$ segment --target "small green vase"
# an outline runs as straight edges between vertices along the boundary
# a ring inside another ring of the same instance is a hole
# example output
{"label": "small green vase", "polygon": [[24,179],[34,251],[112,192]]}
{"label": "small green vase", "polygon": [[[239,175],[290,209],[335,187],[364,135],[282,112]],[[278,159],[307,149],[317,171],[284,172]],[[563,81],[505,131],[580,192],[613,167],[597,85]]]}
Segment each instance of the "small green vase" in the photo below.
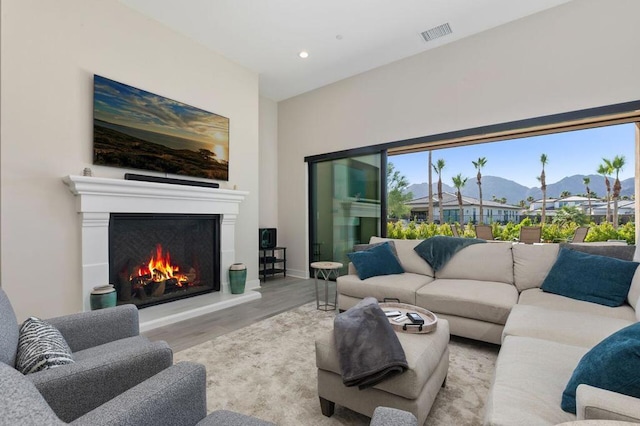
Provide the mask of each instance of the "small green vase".
{"label": "small green vase", "polygon": [[117,294],[114,287],[110,285],[105,286],[101,286],[94,288],[90,295],[90,304],[91,310],[104,309],[102,308],[115,307],[116,305]]}
{"label": "small green vase", "polygon": [[232,294],[240,294],[244,293],[245,287],[247,270],[245,265],[241,263],[235,263],[230,266],[229,271],[229,277],[230,289]]}

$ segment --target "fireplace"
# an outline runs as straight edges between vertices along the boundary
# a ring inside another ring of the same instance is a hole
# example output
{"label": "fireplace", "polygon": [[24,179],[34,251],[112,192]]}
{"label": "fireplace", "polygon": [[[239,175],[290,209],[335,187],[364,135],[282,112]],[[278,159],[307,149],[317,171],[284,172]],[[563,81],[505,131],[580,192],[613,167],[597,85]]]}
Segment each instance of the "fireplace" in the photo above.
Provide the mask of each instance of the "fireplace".
{"label": "fireplace", "polygon": [[[201,215],[214,215],[218,217],[219,235],[219,253],[213,258],[219,261],[219,273],[214,271],[214,289],[217,278],[220,291],[212,291],[198,296],[150,306],[140,311],[140,331],[146,331],[261,298],[260,291],[246,291],[242,294],[230,294],[227,270],[236,260],[235,234],[236,220],[240,212],[240,205],[247,195],[246,191],[188,186],[107,178],[70,175],[62,178],[75,198],[81,233],[81,276],[82,308],[86,311],[90,310],[90,293],[94,287],[111,283],[110,266],[109,231],[112,214],[141,214],[150,215],[161,214],[197,217]],[[160,241],[163,255],[168,250],[173,264],[182,249],[165,246],[166,242]],[[259,279],[247,280],[246,290],[259,288]],[[151,248],[145,248],[147,257],[150,251],[158,253],[155,241]]]}
{"label": "fireplace", "polygon": [[109,225],[109,282],[115,284],[119,303],[133,303],[141,308],[214,291],[220,291],[220,215],[195,214],[127,213],[111,213]]}

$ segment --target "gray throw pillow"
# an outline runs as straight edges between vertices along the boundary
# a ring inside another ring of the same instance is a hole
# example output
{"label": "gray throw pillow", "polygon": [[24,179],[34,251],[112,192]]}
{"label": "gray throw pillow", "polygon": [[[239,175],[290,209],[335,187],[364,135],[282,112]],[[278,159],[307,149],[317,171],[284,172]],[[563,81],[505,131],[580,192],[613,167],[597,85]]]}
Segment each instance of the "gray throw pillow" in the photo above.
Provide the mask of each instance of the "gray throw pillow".
{"label": "gray throw pillow", "polygon": [[24,374],[29,374],[67,364],[74,363],[71,350],[59,330],[47,322],[34,317],[29,317],[22,325],[20,329],[19,334],[16,362],[16,369]]}

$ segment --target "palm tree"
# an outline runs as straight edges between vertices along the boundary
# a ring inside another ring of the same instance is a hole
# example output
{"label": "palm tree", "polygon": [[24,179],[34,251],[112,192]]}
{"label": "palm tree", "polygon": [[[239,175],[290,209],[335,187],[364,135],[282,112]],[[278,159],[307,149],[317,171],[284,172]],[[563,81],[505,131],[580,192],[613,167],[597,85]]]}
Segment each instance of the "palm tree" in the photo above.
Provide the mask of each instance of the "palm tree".
{"label": "palm tree", "polygon": [[481,173],[481,169],[485,166],[487,161],[485,157],[481,157],[476,161],[472,161],[472,163],[477,170],[477,183],[479,191],[479,209],[480,223],[484,223],[483,208],[482,185],[481,180],[482,176]]}
{"label": "palm tree", "polygon": [[603,158],[604,164],[601,164],[598,166],[597,173],[603,176],[604,178],[607,194],[607,205],[606,216],[605,221],[609,221],[610,215],[610,209],[611,187],[610,182],[607,176],[614,171],[610,168],[610,161]]}
{"label": "palm tree", "polygon": [[527,197],[526,201],[531,205],[535,200],[536,199],[532,196],[528,196],[530,197]]}
{"label": "palm tree", "polygon": [[432,152],[431,149],[428,153],[428,223],[433,223],[433,199],[432,176]]}
{"label": "palm tree", "polygon": [[464,223],[463,207],[462,200],[461,190],[465,185],[468,179],[467,177],[463,178],[461,174],[457,174],[459,175],[452,177],[453,184],[457,191],[456,193],[460,212],[460,224],[463,225]]}
{"label": "palm tree", "polygon": [[620,196],[621,188],[621,183],[619,179],[619,174],[622,170],[624,166],[626,161],[624,156],[618,156],[616,155],[610,164],[611,169],[615,170],[616,177],[613,188],[613,198],[614,202],[613,215],[613,225],[617,230],[618,224],[618,200]]}
{"label": "palm tree", "polygon": [[439,205],[440,223],[443,223],[444,219],[443,208],[443,202],[442,179],[442,171],[445,167],[445,163],[444,159],[438,159],[436,164],[432,164],[433,168],[438,175],[438,188],[437,186],[438,193]]}
{"label": "palm tree", "polygon": [[588,199],[589,214],[589,218],[590,220],[592,210],[591,199],[591,192],[589,186],[590,182],[590,178],[588,177],[583,177],[583,184],[584,184],[586,188],[586,192]]}
{"label": "palm tree", "polygon": [[570,196],[571,196],[571,195],[570,191],[565,190],[560,193],[560,198],[566,198]]}
{"label": "palm tree", "polygon": [[541,174],[539,178],[541,184],[542,198],[541,226],[544,226],[545,222],[546,206],[546,185],[545,166],[548,161],[547,155],[543,153],[540,157],[540,160],[542,164],[542,170]]}

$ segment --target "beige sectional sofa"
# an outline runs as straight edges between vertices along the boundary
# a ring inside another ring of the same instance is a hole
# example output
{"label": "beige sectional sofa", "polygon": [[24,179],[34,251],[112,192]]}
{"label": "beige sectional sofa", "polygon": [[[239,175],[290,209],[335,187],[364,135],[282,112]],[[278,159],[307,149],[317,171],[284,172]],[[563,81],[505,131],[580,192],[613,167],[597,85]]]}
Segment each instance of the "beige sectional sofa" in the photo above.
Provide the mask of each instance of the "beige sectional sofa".
{"label": "beige sectional sofa", "polygon": [[[640,272],[636,272],[625,304],[619,307],[610,307],[543,292],[540,287],[555,261],[559,251],[558,244],[529,245],[499,242],[471,245],[457,252],[446,265],[436,272],[413,249],[422,240],[392,240],[405,273],[359,279],[352,264],[348,275],[337,278],[338,308],[345,311],[367,295],[382,300],[392,298],[425,308],[448,320],[451,334],[501,345],[493,383],[486,406],[485,425],[552,425],[583,418],[602,418],[640,422],[640,400],[600,389],[582,385],[577,389],[578,416],[563,411],[560,407],[562,392],[583,355],[604,338],[637,321],[636,307],[640,296]],[[621,251],[619,247],[599,247],[604,255],[609,251]],[[369,243],[383,242],[388,239],[373,237]],[[625,247],[627,254],[632,253],[633,248]]]}

